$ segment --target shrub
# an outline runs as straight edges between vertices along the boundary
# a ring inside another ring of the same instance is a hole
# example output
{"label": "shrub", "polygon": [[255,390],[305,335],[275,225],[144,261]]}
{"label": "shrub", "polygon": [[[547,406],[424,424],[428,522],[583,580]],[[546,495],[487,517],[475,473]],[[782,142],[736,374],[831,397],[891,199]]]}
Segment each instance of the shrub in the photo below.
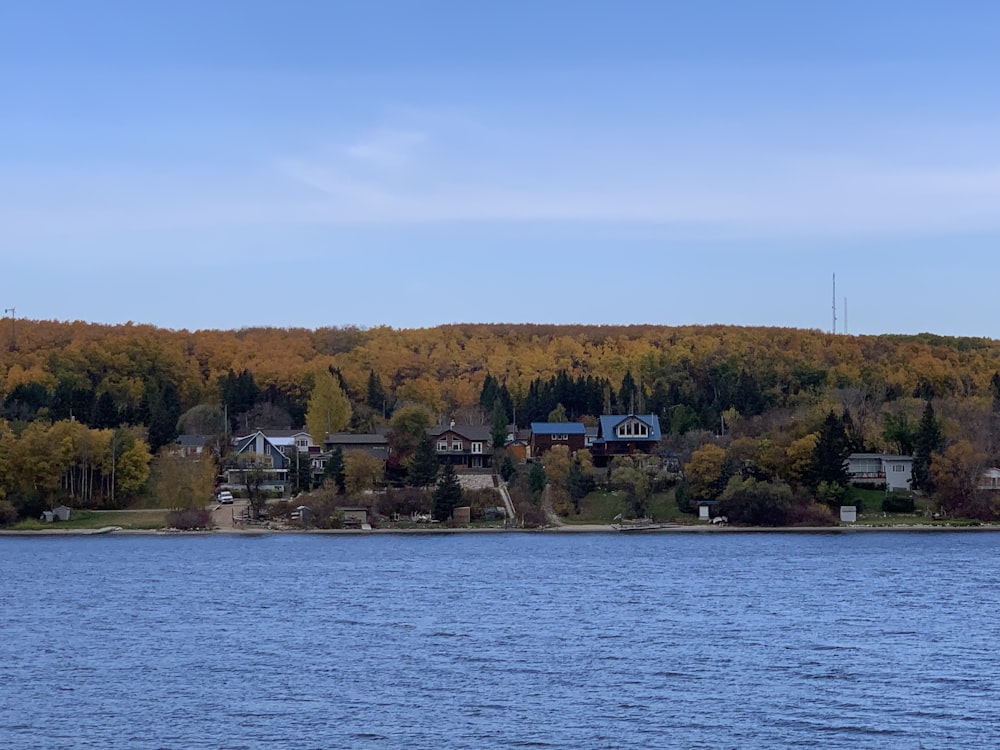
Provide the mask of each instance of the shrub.
{"label": "shrub", "polygon": [[188,508],[170,511],[167,515],[166,522],[169,527],[184,530],[204,529],[212,527],[211,515],[207,510],[200,508]]}
{"label": "shrub", "polygon": [[882,502],[882,511],[888,513],[913,513],[915,506],[915,502],[913,496],[903,493],[889,493],[884,498]]}

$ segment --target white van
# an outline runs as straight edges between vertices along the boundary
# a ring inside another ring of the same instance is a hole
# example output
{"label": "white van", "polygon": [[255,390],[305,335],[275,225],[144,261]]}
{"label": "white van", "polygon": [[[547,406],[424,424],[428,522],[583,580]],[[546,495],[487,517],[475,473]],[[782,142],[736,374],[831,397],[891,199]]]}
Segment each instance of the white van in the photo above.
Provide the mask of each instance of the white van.
{"label": "white van", "polygon": [[219,492],[217,498],[219,503],[224,504],[232,504],[234,500],[232,493],[229,491],[224,490]]}

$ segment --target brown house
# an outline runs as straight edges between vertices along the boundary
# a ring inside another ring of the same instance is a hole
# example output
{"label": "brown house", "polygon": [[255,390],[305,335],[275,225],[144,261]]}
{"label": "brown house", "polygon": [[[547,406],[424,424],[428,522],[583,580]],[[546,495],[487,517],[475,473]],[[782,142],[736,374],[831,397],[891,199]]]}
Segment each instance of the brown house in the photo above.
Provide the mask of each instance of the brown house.
{"label": "brown house", "polygon": [[533,458],[541,456],[553,447],[559,445],[567,446],[571,455],[585,447],[586,435],[586,428],[584,424],[577,422],[569,422],[549,423],[533,422],[531,425],[530,454]]}
{"label": "brown house", "polygon": [[490,427],[482,425],[456,426],[453,421],[448,427],[441,426],[429,429],[428,434],[432,437],[439,463],[471,468],[487,468],[492,466],[493,459]]}

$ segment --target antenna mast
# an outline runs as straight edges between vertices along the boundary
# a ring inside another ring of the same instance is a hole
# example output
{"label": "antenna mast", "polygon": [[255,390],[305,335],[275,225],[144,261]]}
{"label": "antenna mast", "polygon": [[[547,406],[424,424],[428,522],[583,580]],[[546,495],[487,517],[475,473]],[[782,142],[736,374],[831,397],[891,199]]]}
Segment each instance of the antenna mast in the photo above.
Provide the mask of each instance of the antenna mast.
{"label": "antenna mast", "polygon": [[843,330],[844,334],[848,334],[848,301],[846,295],[843,301]]}
{"label": "antenna mast", "polygon": [[832,331],[835,335],[837,331],[837,317],[836,294],[836,275],[834,272],[833,277],[832,312]]}

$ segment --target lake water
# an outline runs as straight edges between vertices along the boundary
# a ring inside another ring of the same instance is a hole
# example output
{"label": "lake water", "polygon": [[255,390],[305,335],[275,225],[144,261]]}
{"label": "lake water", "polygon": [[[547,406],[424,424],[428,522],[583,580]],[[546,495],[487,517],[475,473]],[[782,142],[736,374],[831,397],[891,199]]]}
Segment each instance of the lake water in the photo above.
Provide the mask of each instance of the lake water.
{"label": "lake water", "polygon": [[996,616],[1000,534],[981,533],[731,534],[623,535],[237,536],[0,538],[0,748],[576,748],[988,748],[1000,745],[1000,621]]}

